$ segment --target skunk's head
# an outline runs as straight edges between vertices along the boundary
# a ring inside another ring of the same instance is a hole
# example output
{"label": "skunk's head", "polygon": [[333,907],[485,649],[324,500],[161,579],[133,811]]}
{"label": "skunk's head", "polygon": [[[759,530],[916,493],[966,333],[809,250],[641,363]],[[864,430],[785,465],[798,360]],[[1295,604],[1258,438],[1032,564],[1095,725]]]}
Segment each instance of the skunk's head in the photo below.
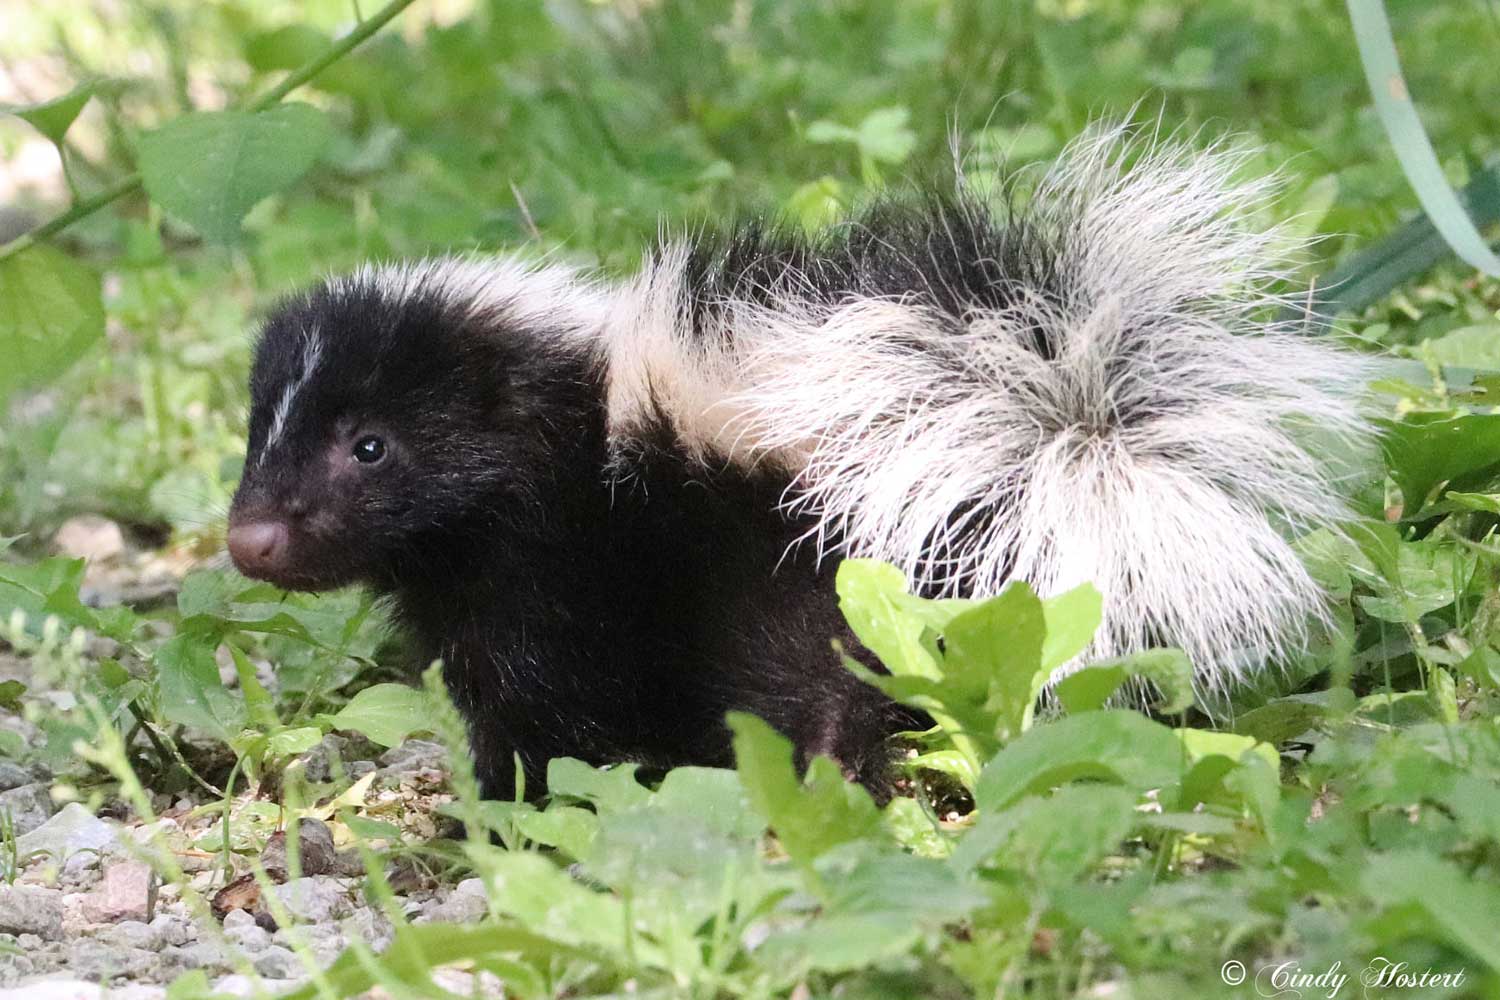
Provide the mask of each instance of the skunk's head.
{"label": "skunk's head", "polygon": [[407,567],[442,558],[468,536],[503,529],[506,518],[537,506],[538,485],[549,476],[569,435],[579,438],[597,395],[591,376],[591,331],[597,318],[595,294],[564,271],[444,261],[361,272],[283,302],[265,324],[256,350],[250,383],[251,405],[245,470],[229,515],[228,549],[241,572],[290,589],[321,590],[358,581],[392,584]]}

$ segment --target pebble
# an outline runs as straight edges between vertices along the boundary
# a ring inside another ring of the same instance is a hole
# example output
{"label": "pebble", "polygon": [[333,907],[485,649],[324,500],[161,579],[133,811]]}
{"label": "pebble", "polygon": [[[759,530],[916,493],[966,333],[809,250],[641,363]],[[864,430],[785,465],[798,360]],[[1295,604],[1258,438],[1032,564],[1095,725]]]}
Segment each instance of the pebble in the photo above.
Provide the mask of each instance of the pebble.
{"label": "pebble", "polygon": [[293,979],[307,975],[308,970],[299,957],[289,949],[278,945],[272,945],[254,960],[254,967],[258,973],[270,979]]}
{"label": "pebble", "polygon": [[142,978],[155,968],[159,960],[155,952],[137,948],[115,946],[92,939],[80,939],[74,943],[69,952],[67,967],[70,973],[95,981],[112,979],[118,977]]}
{"label": "pebble", "polygon": [[125,540],[120,526],[107,518],[92,514],[82,514],[68,519],[59,528],[53,538],[54,549],[61,555],[76,559],[80,558],[100,562],[117,558],[125,553]]}
{"label": "pebble", "polygon": [[448,761],[447,749],[441,744],[431,740],[409,739],[378,757],[380,775],[386,776],[425,770],[446,770]]}
{"label": "pebble", "polygon": [[84,850],[106,853],[119,849],[120,841],[114,826],[96,817],[80,803],[74,802],[66,805],[43,824],[17,838],[17,852],[22,858],[35,853],[48,853],[58,859],[63,859]]}
{"label": "pebble", "polygon": [[20,935],[33,934],[43,939],[54,940],[61,938],[63,931],[64,905],[62,891],[31,886],[3,885],[0,889],[0,932]]}
{"label": "pebble", "polygon": [[0,760],[0,791],[8,791],[37,780],[27,768],[13,761],[7,760]]}
{"label": "pebble", "polygon": [[43,826],[52,816],[53,804],[50,793],[50,782],[35,782],[14,787],[0,793],[0,811],[10,812],[15,833],[19,836],[30,833]]}
{"label": "pebble", "polygon": [[[248,926],[242,926],[231,929],[226,928],[226,936],[242,950],[248,953],[256,953],[266,950],[271,944],[271,934],[255,923],[253,918]],[[242,914],[246,911],[234,911]]]}
{"label": "pebble", "polygon": [[190,921],[182,917],[168,914],[158,914],[148,925],[159,934],[163,945],[181,946],[196,938],[197,931]]}
{"label": "pebble", "polygon": [[107,931],[108,940],[130,947],[155,951],[162,948],[164,935],[158,927],[136,920],[123,920]]}
{"label": "pebble", "polygon": [[143,862],[131,860],[113,862],[105,867],[102,882],[84,898],[82,910],[86,919],[101,923],[128,920],[148,922],[153,916],[157,883],[155,875],[150,866]]}
{"label": "pebble", "polygon": [[352,904],[342,885],[334,879],[324,876],[307,876],[273,887],[277,897],[288,912],[300,921],[316,924],[322,924],[346,915],[352,911]]}

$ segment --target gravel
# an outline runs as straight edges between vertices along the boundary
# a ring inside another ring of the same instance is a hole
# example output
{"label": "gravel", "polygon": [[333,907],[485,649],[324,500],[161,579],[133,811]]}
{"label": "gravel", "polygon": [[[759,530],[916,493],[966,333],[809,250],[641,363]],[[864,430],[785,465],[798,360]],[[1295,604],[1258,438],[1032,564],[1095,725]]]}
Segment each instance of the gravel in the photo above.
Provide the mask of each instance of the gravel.
{"label": "gravel", "polygon": [[[349,832],[311,817],[297,823],[303,877],[288,881],[285,835],[269,836],[258,856],[236,853],[236,871],[227,879],[207,836],[217,832],[217,820],[195,811],[202,803],[191,797],[161,797],[153,803],[160,816],[149,824],[122,824],[96,817],[80,803],[70,803],[52,815],[41,772],[0,762],[0,806],[8,801],[29,810],[38,822],[17,840],[22,864],[15,885],[0,884],[0,1000],[165,1000],[167,984],[192,970],[206,976],[215,993],[226,996],[264,996],[306,979],[308,959],[325,968],[356,939],[378,953],[390,946],[395,931],[384,913],[363,897],[364,871],[353,848],[337,849]],[[330,756],[324,763],[346,775],[336,791],[346,790],[349,776],[380,770],[368,801],[399,821],[408,836],[432,836],[435,808],[446,800],[446,752],[441,745],[418,739],[384,752],[353,736],[329,736],[310,753]],[[441,883],[430,874],[404,879],[394,861],[387,875],[409,920],[466,923],[486,919],[487,903],[482,882]],[[159,885],[142,851],[171,853],[202,897],[214,900],[230,881],[256,884],[255,898],[221,908],[207,923],[196,918],[179,885]],[[259,860],[271,881],[269,898],[261,896],[248,862]],[[463,989],[486,982],[456,971],[446,980]],[[288,916],[288,926],[276,927],[272,910]]]}

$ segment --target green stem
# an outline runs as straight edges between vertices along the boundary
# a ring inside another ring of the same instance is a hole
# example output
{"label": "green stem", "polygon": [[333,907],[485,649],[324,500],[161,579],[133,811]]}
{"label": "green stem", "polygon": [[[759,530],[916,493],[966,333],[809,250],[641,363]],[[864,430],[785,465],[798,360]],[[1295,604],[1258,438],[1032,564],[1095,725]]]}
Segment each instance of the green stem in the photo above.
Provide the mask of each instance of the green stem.
{"label": "green stem", "polygon": [[[244,109],[253,113],[264,111],[280,102],[286,95],[306,83],[358,46],[412,4],[415,0],[392,0],[386,6],[329,47],[326,51],[303,65],[286,77],[282,82]],[[69,209],[33,230],[0,246],[1,261],[55,235],[66,228],[140,188],[142,181],[141,173],[135,172],[119,180],[97,193],[72,205]]]}

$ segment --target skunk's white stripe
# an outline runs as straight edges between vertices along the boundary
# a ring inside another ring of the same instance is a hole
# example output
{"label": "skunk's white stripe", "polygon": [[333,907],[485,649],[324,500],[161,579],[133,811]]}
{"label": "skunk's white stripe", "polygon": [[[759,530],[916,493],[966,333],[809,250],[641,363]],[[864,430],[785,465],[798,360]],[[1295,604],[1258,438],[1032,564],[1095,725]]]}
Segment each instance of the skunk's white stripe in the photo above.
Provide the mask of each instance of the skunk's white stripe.
{"label": "skunk's white stripe", "polygon": [[321,359],[323,346],[319,331],[314,327],[303,331],[302,340],[302,366],[299,376],[286,386],[273,412],[273,420],[257,461],[257,466],[263,466],[267,456],[282,437],[297,396],[312,378]]}

